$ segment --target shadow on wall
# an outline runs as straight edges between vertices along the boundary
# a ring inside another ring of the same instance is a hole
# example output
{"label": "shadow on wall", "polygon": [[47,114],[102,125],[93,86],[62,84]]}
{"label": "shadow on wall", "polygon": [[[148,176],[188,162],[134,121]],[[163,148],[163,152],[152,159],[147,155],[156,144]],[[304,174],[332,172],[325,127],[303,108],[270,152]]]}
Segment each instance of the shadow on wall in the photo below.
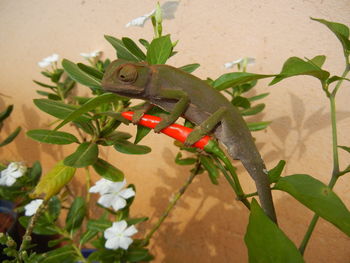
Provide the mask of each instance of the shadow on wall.
{"label": "shadow on wall", "polygon": [[[206,174],[200,174],[192,183],[162,226],[152,239],[150,248],[156,258],[155,262],[165,262],[169,263],[182,262],[220,263],[225,262],[248,262],[247,250],[244,243],[244,238],[249,216],[248,210],[239,202],[234,199],[234,195],[225,180],[221,178],[218,186],[212,185]],[[349,246],[350,242],[346,235],[342,233],[328,222],[320,220],[313,236],[306,254],[306,260],[311,263],[322,262],[331,256],[335,262],[346,262],[350,256]],[[287,194],[283,194],[275,203],[280,226],[295,244],[299,245],[313,214],[307,209]],[[157,187],[151,201],[155,211],[152,220],[152,224],[161,216],[169,201],[169,196],[177,192],[189,175],[188,168],[178,167],[173,163],[169,166],[176,166],[177,176],[169,176],[166,171],[159,170],[157,175],[165,186]],[[169,149],[164,149],[164,159],[170,163],[174,158]],[[243,178],[242,181],[249,180],[251,178]],[[150,223],[147,228],[151,227]]]}
{"label": "shadow on wall", "polygon": [[[263,157],[266,161],[277,160],[289,160],[293,157],[297,156],[300,160],[307,149],[306,145],[311,136],[323,129],[331,127],[330,122],[331,118],[329,112],[324,112],[325,108],[323,106],[309,116],[306,116],[306,108],[302,99],[293,94],[289,94],[292,108],[292,116],[282,116],[274,120],[269,127],[276,136],[273,138],[278,138],[280,142],[272,141],[269,146],[275,148]],[[341,111],[337,111],[337,123],[350,117],[350,112]]]}

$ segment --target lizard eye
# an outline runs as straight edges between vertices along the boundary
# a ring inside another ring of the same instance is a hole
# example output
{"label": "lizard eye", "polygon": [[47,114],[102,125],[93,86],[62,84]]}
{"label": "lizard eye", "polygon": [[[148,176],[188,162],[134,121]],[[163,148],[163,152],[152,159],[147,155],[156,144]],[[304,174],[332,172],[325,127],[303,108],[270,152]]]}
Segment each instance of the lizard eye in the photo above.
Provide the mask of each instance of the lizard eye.
{"label": "lizard eye", "polygon": [[136,79],[138,74],[136,68],[132,65],[125,65],[120,68],[117,74],[117,78],[121,81],[127,83],[131,83],[135,81]]}

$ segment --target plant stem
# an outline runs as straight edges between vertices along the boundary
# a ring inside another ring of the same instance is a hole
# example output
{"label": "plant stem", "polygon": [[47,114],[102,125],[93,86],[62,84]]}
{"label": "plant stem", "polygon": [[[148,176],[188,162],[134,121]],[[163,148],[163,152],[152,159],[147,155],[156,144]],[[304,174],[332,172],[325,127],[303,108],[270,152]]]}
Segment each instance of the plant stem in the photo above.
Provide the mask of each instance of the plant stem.
{"label": "plant stem", "polygon": [[[310,239],[316,225],[318,221],[319,217],[317,214],[314,214],[314,215],[311,221],[303,239],[299,247],[299,250],[302,255],[304,254],[306,247]],[[332,177],[328,185],[331,189],[333,188],[336,182],[339,177],[337,176],[332,176]]]}
{"label": "plant stem", "polygon": [[89,206],[90,200],[90,194],[89,190],[91,186],[91,175],[88,167],[85,168],[86,172],[86,202],[88,209],[86,211],[86,218],[89,219],[89,210],[90,204]]}
{"label": "plant stem", "polygon": [[[227,169],[227,164],[226,166],[226,170],[225,168],[218,159],[219,158],[214,157],[214,159],[219,168],[224,175],[226,179],[229,183],[232,188],[236,194],[237,198],[237,200],[241,201],[250,211],[250,203],[247,199],[247,195],[245,195],[243,191],[239,181],[237,175],[234,170],[234,169],[230,163],[231,169]],[[231,176],[231,177],[227,174],[227,170],[230,172]],[[233,171],[233,175],[232,173]]]}
{"label": "plant stem", "polygon": [[[330,103],[331,120],[332,132],[332,141],[333,163],[333,167],[332,176],[330,181],[328,185],[331,190],[334,186],[339,177],[339,167],[338,146],[337,129],[336,110],[335,95],[340,86],[343,80],[339,80],[335,88],[332,93],[329,97]],[[299,250],[302,255],[304,254],[306,247],[310,239],[316,225],[320,216],[316,215],[315,213],[312,219],[301,243],[299,247]],[[342,76],[345,77],[349,71],[347,67]]]}
{"label": "plant stem", "polygon": [[140,246],[144,246],[148,244],[153,235],[159,228],[165,219],[166,219],[170,212],[175,206],[177,202],[185,192],[190,184],[191,184],[194,178],[195,178],[199,171],[201,166],[200,162],[197,162],[196,165],[193,170],[192,170],[190,175],[186,181],[175,195],[173,196],[168,205],[162,216],[161,216],[157,222],[146,236],[144,240]]}
{"label": "plant stem", "polygon": [[258,196],[258,192],[252,192],[254,193],[245,194],[244,197],[246,198],[256,196]]}
{"label": "plant stem", "polygon": [[[19,253],[20,257],[21,257],[21,252],[26,250],[31,241],[31,235],[33,231],[35,224],[39,217],[42,213],[46,206],[48,202],[48,200],[44,200],[44,201],[39,207],[34,215],[32,216],[26,229],[26,231],[22,238],[22,242],[19,249]],[[22,260],[21,258],[19,259]],[[23,261],[19,261],[21,262]]]}

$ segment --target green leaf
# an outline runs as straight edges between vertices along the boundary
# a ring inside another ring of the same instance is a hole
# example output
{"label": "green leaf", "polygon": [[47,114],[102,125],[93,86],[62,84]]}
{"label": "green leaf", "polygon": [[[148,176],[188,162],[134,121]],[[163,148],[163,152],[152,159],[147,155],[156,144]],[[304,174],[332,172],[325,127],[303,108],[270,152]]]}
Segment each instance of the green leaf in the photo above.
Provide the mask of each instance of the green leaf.
{"label": "green leaf", "polygon": [[274,183],[278,181],[280,179],[281,175],[282,172],[285,166],[286,162],[287,161],[281,160],[280,160],[278,164],[275,167],[268,171],[268,175],[270,183]]}
{"label": "green leaf", "polygon": [[349,30],[349,29],[346,25],[339,23],[328,21],[323,19],[311,18],[313,20],[321,23],[325,25],[334,33],[341,43],[345,54],[349,55],[350,49]]}
{"label": "green leaf", "polygon": [[71,245],[65,245],[65,246],[55,249],[45,253],[45,255],[44,260],[40,263],[76,263],[80,258],[76,251],[76,249]]}
{"label": "green leaf", "polygon": [[328,186],[316,179],[306,174],[296,174],[289,176],[280,178],[274,188],[288,193],[304,205],[326,220],[330,222],[350,237],[350,213],[349,211],[341,200]]}
{"label": "green leaf", "polygon": [[350,147],[344,146],[339,146],[338,144],[338,147],[348,152],[349,154],[350,152]]}
{"label": "green leaf", "polygon": [[12,112],[14,107],[13,105],[9,105],[6,109],[6,110],[0,113],[0,123],[4,121],[5,119],[9,117]]}
{"label": "green leaf", "polygon": [[151,64],[164,64],[170,56],[173,47],[170,39],[170,35],[166,35],[158,38],[153,39],[147,51],[147,62]]}
{"label": "green leaf", "polygon": [[118,141],[114,144],[114,148],[118,151],[122,153],[129,154],[146,154],[150,152],[151,152],[151,148],[150,148],[147,146],[134,144],[128,141],[124,140],[122,141]]}
{"label": "green leaf", "polygon": [[51,81],[55,83],[58,83],[61,77],[64,72],[64,70],[62,69],[55,69],[50,78],[51,78]]}
{"label": "green leaf", "polygon": [[248,109],[250,107],[250,103],[248,99],[240,96],[238,96],[234,98],[231,103],[235,106],[237,107],[241,107],[245,109]]}
{"label": "green leaf", "polygon": [[80,168],[92,165],[97,161],[98,157],[98,148],[97,144],[89,142],[85,142],[81,144],[80,144],[76,151],[75,152],[64,159],[64,164],[71,167]]}
{"label": "green leaf", "polygon": [[191,73],[195,71],[199,66],[200,68],[200,64],[194,63],[195,64],[190,64],[183,66],[178,69],[180,69],[188,73]]}
{"label": "green leaf", "polygon": [[74,63],[66,59],[63,59],[62,64],[63,67],[67,73],[72,79],[81,84],[92,88],[95,89],[101,89],[101,82],[99,79],[92,76],[86,73],[82,70]]}
{"label": "green leaf", "polygon": [[[48,99],[34,99],[34,104],[41,110],[59,119],[64,119],[68,117],[71,114],[78,109],[78,107],[73,105],[66,104],[62,102]],[[79,121],[89,121],[90,117],[86,114],[85,114],[76,119]]]}
{"label": "green leaf", "polygon": [[[134,143],[137,144],[153,129],[140,125],[138,125],[137,128],[137,132],[136,134]],[[147,114],[156,116],[160,116],[160,114],[166,114],[168,113],[158,107],[154,106],[151,110],[148,111]]]}
{"label": "green leaf", "polygon": [[33,81],[33,82],[42,87],[53,89],[55,89],[58,87],[50,85],[34,80]]}
{"label": "green leaf", "polygon": [[113,142],[121,140],[127,140],[131,138],[133,136],[130,134],[125,132],[117,131],[113,131],[113,132],[109,134],[106,136],[105,137],[106,140]]}
{"label": "green leaf", "polygon": [[2,147],[12,142],[17,136],[20,132],[21,131],[21,127],[17,127],[14,132],[13,132],[4,140],[0,143],[0,147]]}
{"label": "green leaf", "polygon": [[326,59],[326,56],[322,55],[317,55],[319,56],[316,56],[310,60],[307,60],[310,62],[317,66],[317,67],[322,68],[323,65]]}
{"label": "green leaf", "polygon": [[49,204],[47,210],[47,214],[46,218],[50,218],[48,219],[52,222],[54,222],[58,219],[61,209],[61,203],[60,199],[56,196],[54,196],[50,199]]}
{"label": "green leaf", "polygon": [[83,71],[94,78],[99,79],[97,80],[102,80],[103,76],[103,73],[92,67],[84,64],[82,63],[78,63],[77,66]]}
{"label": "green leaf", "polygon": [[150,44],[147,40],[143,39],[139,39],[139,41],[147,50],[149,48]]}
{"label": "green leaf", "polygon": [[247,123],[247,126],[250,131],[257,131],[262,130],[268,127],[268,125],[272,122],[268,121],[264,121],[266,122],[251,122]]}
{"label": "green leaf", "polygon": [[334,82],[337,81],[341,80],[345,80],[350,81],[350,79],[342,77],[337,76],[333,76],[331,77],[326,81],[328,85],[329,85]]}
{"label": "green leaf", "polygon": [[98,234],[100,232],[93,230],[86,230],[88,231],[84,232],[82,236],[80,237],[79,244],[82,245],[88,242]]}
{"label": "green leaf", "polygon": [[147,221],[150,218],[146,217],[143,217],[139,218],[127,218],[126,221],[128,226],[133,225]]}
{"label": "green leaf", "polygon": [[36,93],[42,96],[44,96],[52,100],[60,100],[61,98],[55,94],[53,93],[43,91],[37,90]]}
{"label": "green leaf", "polygon": [[66,237],[61,237],[63,238],[55,239],[49,241],[47,246],[50,248],[54,247],[58,245],[62,244],[62,243],[67,241],[68,243],[70,240],[70,239]]}
{"label": "green leaf", "polygon": [[124,177],[124,173],[120,170],[106,161],[102,159],[98,158],[98,159],[93,165],[94,170],[101,176],[106,179],[114,182],[123,181]]}
{"label": "green leaf", "polygon": [[89,100],[92,98],[90,97],[75,96],[73,97],[75,101],[77,101],[79,105],[83,105],[84,104]]}
{"label": "green leaf", "polygon": [[341,176],[346,174],[350,172],[350,165],[348,165],[346,169],[343,170],[338,173],[338,176]]}
{"label": "green leaf", "polygon": [[219,175],[218,170],[212,159],[209,157],[204,155],[200,155],[200,161],[205,169],[209,172],[208,173],[210,179],[213,184],[218,185],[218,179]]}
{"label": "green leaf", "polygon": [[96,231],[100,232],[104,232],[105,230],[106,229],[112,226],[112,222],[106,219],[100,218],[101,219],[93,220],[89,220],[87,226],[88,230]]}
{"label": "green leaf", "polygon": [[114,47],[117,53],[117,57],[120,59],[124,59],[131,62],[137,62],[141,60],[126,48],[124,44],[121,40],[111,36],[107,35],[104,35],[105,39]]}
{"label": "green leaf", "polygon": [[129,248],[126,255],[126,260],[129,262],[142,262],[149,261],[153,259],[153,257],[150,253],[149,255],[148,249],[140,248]]}
{"label": "green leaf", "polygon": [[32,166],[29,170],[29,174],[30,182],[36,185],[41,176],[42,172],[42,168],[40,163],[39,161],[35,161]]}
{"label": "green leaf", "polygon": [[175,158],[175,163],[181,165],[191,165],[195,163],[196,161],[196,159],[194,158],[182,158],[182,153],[180,152],[179,151]]}
{"label": "green leaf", "polygon": [[[35,224],[33,231],[35,234],[42,235],[53,235],[58,234],[57,228],[55,228],[54,223],[47,220],[47,218],[45,218],[45,215],[41,215]],[[24,227],[27,228],[28,225],[31,217],[23,216],[22,215],[19,219],[20,224]]]}
{"label": "green leaf", "polygon": [[321,82],[325,82],[328,78],[330,74],[329,73],[329,72],[323,70],[312,62],[310,62],[317,58],[314,58],[310,61],[305,61],[297,57],[290,57],[284,64],[281,71],[269,84],[269,85],[273,85],[277,83],[286,78],[288,78],[294,76],[303,75],[307,75],[312,76],[319,79]]}
{"label": "green leaf", "polygon": [[31,130],[26,133],[27,135],[28,136],[34,140],[41,142],[53,144],[57,144],[62,145],[74,143],[79,143],[79,140],[73,135],[69,133],[65,132],[56,131],[40,129],[35,129],[37,130]]}
{"label": "green leaf", "polygon": [[77,119],[82,115],[96,108],[102,104],[118,101],[118,96],[114,94],[110,93],[105,93],[101,95],[91,99],[64,118],[64,120],[54,129],[57,130],[62,127],[69,122]]}
{"label": "green leaf", "polygon": [[241,115],[246,116],[256,115],[257,114],[261,112],[265,108],[265,104],[259,104],[255,106],[250,108],[245,109],[240,111]]}
{"label": "green leaf", "polygon": [[73,202],[68,212],[66,219],[66,223],[65,227],[68,232],[71,232],[75,230],[80,227],[83,222],[87,210],[87,206],[83,197],[76,197]]}
{"label": "green leaf", "polygon": [[233,87],[252,81],[265,78],[273,77],[275,75],[266,75],[258,74],[243,72],[231,72],[233,73],[228,73],[224,74],[215,80],[213,84],[213,87],[218,90],[223,90],[228,88]]}
{"label": "green leaf", "polygon": [[264,93],[248,98],[247,99],[251,102],[262,99],[268,96],[270,93]]}
{"label": "green leaf", "polygon": [[141,60],[145,60],[146,59],[146,55],[144,53],[137,45],[132,39],[125,37],[121,39],[124,45],[130,52],[136,56]]}
{"label": "green leaf", "polygon": [[249,222],[246,234],[244,239],[248,249],[249,263],[300,263],[304,261],[296,246],[292,242],[266,215],[255,199],[253,199],[251,205],[251,212],[249,218]]}
{"label": "green leaf", "polygon": [[76,169],[71,167],[65,166],[62,161],[61,161],[56,164],[54,168],[48,172],[45,176],[42,176],[33,193],[30,195],[32,199],[39,198],[45,198],[43,199],[48,200],[53,196],[59,192],[66,184],[68,184],[73,177],[75,173]]}

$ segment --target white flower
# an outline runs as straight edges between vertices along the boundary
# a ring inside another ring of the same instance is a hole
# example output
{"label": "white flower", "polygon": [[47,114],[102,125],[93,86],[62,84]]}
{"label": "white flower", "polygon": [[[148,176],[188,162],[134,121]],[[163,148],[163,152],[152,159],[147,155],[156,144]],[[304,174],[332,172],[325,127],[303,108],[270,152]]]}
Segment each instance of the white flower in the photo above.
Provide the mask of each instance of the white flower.
{"label": "white flower", "polygon": [[94,193],[100,193],[101,197],[98,199],[98,203],[103,206],[107,208],[112,206],[114,210],[118,210],[124,208],[126,205],[126,199],[134,196],[136,194],[132,188],[122,189],[126,185],[126,181],[118,182],[114,182],[107,180],[103,178],[96,183],[96,185],[90,188],[89,192]]}
{"label": "white flower", "polygon": [[0,176],[0,185],[5,186],[11,186],[15,183],[17,178],[22,177],[25,173],[27,169],[22,163],[18,162],[13,162],[9,164],[7,168],[1,171]]}
{"label": "white flower", "polygon": [[40,206],[43,202],[43,200],[41,199],[37,199],[33,200],[28,204],[24,207],[25,211],[25,216],[30,216],[34,215]]}
{"label": "white flower", "polygon": [[54,54],[43,59],[42,61],[38,62],[38,65],[43,68],[44,68],[58,61],[59,57],[59,55],[54,53]]}
{"label": "white flower", "polygon": [[95,50],[95,51],[88,53],[80,53],[80,55],[86,59],[95,58],[100,56],[101,52],[102,51]]}
{"label": "white flower", "polygon": [[241,67],[245,68],[248,65],[253,65],[255,63],[255,59],[250,57],[246,57],[234,61],[225,63],[224,66],[224,67],[228,69],[233,67],[233,66],[237,65],[240,70]]}
{"label": "white flower", "polygon": [[106,239],[105,247],[108,249],[116,249],[121,248],[125,250],[128,249],[128,248],[133,241],[130,237],[131,236],[138,232],[136,228],[133,225],[127,228],[127,224],[125,220],[121,220],[123,221],[115,222],[113,223],[112,227],[108,228],[104,231],[104,236]]}
{"label": "white flower", "polygon": [[[179,4],[179,2],[177,1],[167,1],[161,6],[162,16],[163,19],[172,19],[175,17],[174,14]],[[145,23],[151,16],[155,14],[156,10],[157,9],[153,9],[150,13],[143,15],[134,19],[128,23],[127,22],[126,27],[135,26],[143,27]]]}

